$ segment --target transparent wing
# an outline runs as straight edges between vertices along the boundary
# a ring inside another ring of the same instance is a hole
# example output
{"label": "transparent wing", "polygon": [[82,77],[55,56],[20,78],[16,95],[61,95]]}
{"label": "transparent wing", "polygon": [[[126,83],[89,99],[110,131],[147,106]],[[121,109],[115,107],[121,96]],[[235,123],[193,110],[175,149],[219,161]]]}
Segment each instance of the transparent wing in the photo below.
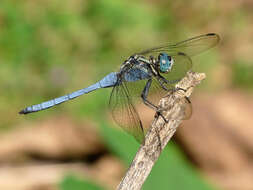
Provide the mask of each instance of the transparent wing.
{"label": "transparent wing", "polygon": [[142,123],[140,119],[139,115],[134,106],[125,82],[122,82],[121,85],[115,86],[112,91],[109,103],[109,107],[113,118],[118,125],[127,132],[135,137],[137,141],[142,142],[144,135]]}
{"label": "transparent wing", "polygon": [[[174,61],[174,63],[170,72],[168,73],[161,74],[165,79],[169,81],[169,84],[166,84],[166,88],[169,89],[174,89],[175,87],[175,83],[179,82],[186,74],[192,67],[192,62],[190,57],[188,57],[188,55],[179,52],[179,53],[176,54],[172,56],[172,58]],[[191,117],[192,113],[192,106],[190,101],[188,100],[190,99],[185,98],[184,101],[184,103],[182,104],[184,108],[181,110],[184,110],[184,119],[188,119]],[[174,119],[173,117],[172,119]]]}
{"label": "transparent wing", "polygon": [[176,54],[171,56],[173,60],[174,64],[173,62],[172,69],[167,73],[161,73],[161,77],[162,75],[168,82],[169,80],[169,84],[166,85],[167,89],[173,89],[175,85],[175,83],[179,82],[186,74],[192,67],[192,63],[191,58],[187,55],[183,53],[179,52]]}
{"label": "transparent wing", "polygon": [[[149,128],[152,120],[153,120],[155,114],[155,110],[154,110],[143,103],[143,98],[142,100],[141,95],[147,82],[147,80],[140,80],[138,81],[125,83],[127,87],[129,93],[131,97],[132,103],[135,107],[139,117],[141,119],[142,123],[143,131],[144,135],[145,135]],[[157,80],[154,78],[152,78],[152,83],[150,88],[149,91],[147,99],[155,105],[158,105],[158,103],[161,97],[163,97],[166,93],[167,92],[163,89],[161,87]]]}
{"label": "transparent wing", "polygon": [[[132,135],[141,143],[149,127],[150,123],[146,122],[147,116],[151,113],[155,114],[155,111],[143,104],[142,97],[141,99],[141,94],[146,84],[147,80],[140,80],[133,82],[122,82],[122,84],[113,88],[110,99],[109,103],[109,107],[113,118],[118,125],[128,133]],[[153,104],[158,105],[159,99],[165,95],[167,91],[161,88],[161,87],[157,80],[153,78],[152,81],[153,81],[151,86],[150,91],[148,98]],[[152,116],[151,120],[154,117]]]}
{"label": "transparent wing", "polygon": [[[149,97],[148,95],[148,100],[150,100],[153,104],[158,105],[159,101],[163,98],[169,94],[169,91],[167,91],[161,88],[161,86],[157,80],[153,80],[152,83],[150,90]],[[190,118],[192,114],[192,105],[189,99],[187,98],[185,98],[181,100],[182,109],[184,117],[183,119],[185,120],[190,119]],[[172,116],[170,119],[177,119]],[[145,126],[144,124],[144,127],[146,130],[148,126]],[[146,131],[145,129],[144,131]],[[172,84],[171,85],[172,87]]]}
{"label": "transparent wing", "polygon": [[[141,143],[149,127],[150,123],[144,124],[140,120],[147,117],[145,117],[147,111],[146,107],[143,103],[141,96],[143,90],[147,82],[147,79],[143,80],[139,80],[134,82],[121,82],[121,85],[115,86],[112,91],[109,103],[109,105],[113,118],[117,124],[127,132],[132,135]],[[169,81],[169,83],[165,84],[167,89],[171,90],[174,89],[176,83],[180,81],[191,68],[192,64],[191,59],[183,53],[178,53],[172,56],[174,63],[171,72],[161,75]],[[153,76],[151,87],[150,87],[147,99],[155,105],[158,105],[160,99],[169,93],[165,90],[164,90],[157,79]],[[188,119],[191,115],[191,106],[190,102],[186,102],[185,107],[186,112],[185,119]],[[144,108],[141,106],[145,106]]]}
{"label": "transparent wing", "polygon": [[[187,56],[183,54],[179,53],[178,55],[173,56],[177,65],[170,73],[166,74],[163,74],[164,78],[168,79],[170,83],[165,85],[168,90],[169,88],[169,91],[165,90],[166,89],[163,89],[157,78],[153,77],[152,80],[147,99],[152,103],[157,106],[158,106],[159,101],[168,94],[171,89],[172,91],[175,87],[175,84],[181,80],[185,75],[187,71],[191,68],[191,59]],[[154,109],[153,112],[150,108],[143,104],[143,99],[142,101],[141,95],[145,86],[147,82],[147,80],[138,80],[140,81],[132,82],[126,82],[125,85],[127,87],[128,93],[131,97],[131,101],[134,106],[139,118],[141,119],[142,123],[143,130],[145,135],[148,130],[150,125],[150,121],[151,121],[155,113]],[[190,101],[188,101],[185,97],[184,103],[182,103],[183,108],[182,109],[184,112],[184,118],[182,119],[188,119],[191,117],[192,113],[192,106]],[[151,112],[154,114],[152,116]],[[171,119],[176,119],[172,117]]]}
{"label": "transparent wing", "polygon": [[[142,80],[135,82],[124,82],[119,86],[115,86],[112,91],[109,103],[110,110],[113,118],[118,125],[128,133],[133,136],[134,136],[137,141],[141,143],[143,141],[144,137],[150,126],[150,122],[142,122],[145,120],[151,121],[153,117],[154,117],[155,111],[143,104],[142,97],[141,99],[141,94],[147,81],[148,80]],[[160,99],[167,95],[168,91],[164,90],[159,83],[155,78],[153,78],[148,97],[148,100],[154,104],[154,105],[158,105]],[[185,104],[183,104],[184,115],[185,115],[184,119],[190,119],[192,112],[192,107],[190,102],[185,98]],[[147,114],[151,116],[152,118],[147,118]],[[154,115],[150,115],[150,111],[152,114]]]}
{"label": "transparent wing", "polygon": [[214,33],[208,33],[210,34],[206,34],[195,37],[179,42],[175,44],[167,44],[156,47],[149,49],[143,51],[138,53],[140,55],[145,55],[150,54],[154,55],[156,53],[158,54],[162,52],[166,52],[170,55],[173,55],[179,53],[177,52],[182,52],[191,57],[209,49],[217,45],[220,40],[220,36]]}
{"label": "transparent wing", "polygon": [[[160,99],[167,95],[168,95],[169,91],[175,89],[175,84],[179,82],[186,74],[192,67],[192,63],[191,58],[186,55],[187,54],[181,53],[180,52],[172,56],[174,63],[170,72],[166,73],[161,73],[161,76],[165,78],[165,79],[169,82],[163,85],[168,89],[168,91],[164,90],[161,86],[161,85],[157,79],[152,79],[152,84],[150,90],[149,97],[150,101],[156,105],[158,105]],[[186,97],[183,104],[182,104],[184,108],[181,110],[184,110],[184,119],[188,119],[191,117],[192,113],[192,106],[190,100],[189,102],[187,98]],[[175,118],[170,118],[173,119]]]}
{"label": "transparent wing", "polygon": [[[171,70],[167,73],[160,73],[160,75],[168,81],[168,83],[164,83],[164,86],[169,90],[171,90],[175,88],[175,84],[181,80],[192,67],[192,62],[190,57],[183,53],[180,52],[176,54],[171,56],[174,62]],[[147,80],[138,80],[140,81],[132,82],[128,82],[124,85],[126,85],[128,90],[131,97],[140,97],[143,90],[146,84]],[[159,97],[168,93],[167,91],[163,89],[157,78],[153,76],[152,79],[152,83],[149,91],[149,95],[158,94],[159,94]]]}

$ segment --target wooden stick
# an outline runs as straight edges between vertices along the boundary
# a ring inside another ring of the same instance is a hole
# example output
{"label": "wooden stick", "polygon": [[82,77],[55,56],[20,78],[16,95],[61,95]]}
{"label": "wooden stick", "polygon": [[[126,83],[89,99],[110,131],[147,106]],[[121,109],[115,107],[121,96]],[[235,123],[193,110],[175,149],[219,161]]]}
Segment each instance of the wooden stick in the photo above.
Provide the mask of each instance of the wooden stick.
{"label": "wooden stick", "polygon": [[159,103],[159,107],[162,111],[161,110],[161,114],[157,114],[152,123],[150,128],[145,137],[144,141],[141,145],[134,159],[125,176],[122,180],[117,189],[120,190],[139,190],[142,186],[159,156],[160,156],[161,152],[167,144],[176,131],[177,127],[181,124],[183,119],[191,115],[187,115],[187,109],[190,104],[188,97],[189,97],[193,91],[194,87],[202,81],[205,77],[205,73],[195,73],[190,70],[187,74],[176,86],[178,90],[170,92],[167,96],[161,99]]}

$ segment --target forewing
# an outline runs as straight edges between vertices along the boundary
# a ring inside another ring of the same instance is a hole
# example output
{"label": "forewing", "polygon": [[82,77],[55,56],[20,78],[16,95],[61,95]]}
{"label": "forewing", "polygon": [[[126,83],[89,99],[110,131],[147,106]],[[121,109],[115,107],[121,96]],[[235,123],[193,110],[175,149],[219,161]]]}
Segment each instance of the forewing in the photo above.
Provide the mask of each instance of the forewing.
{"label": "forewing", "polygon": [[[166,73],[160,73],[162,77],[163,77],[169,82],[163,84],[167,89],[167,91],[162,88],[161,85],[158,80],[154,79],[153,78],[152,83],[150,91],[150,95],[149,97],[154,104],[158,105],[160,99],[165,96],[168,95],[169,91],[175,90],[175,84],[179,82],[182,78],[186,76],[186,74],[192,67],[192,63],[191,58],[186,55],[187,54],[181,53],[180,52],[172,56],[174,63],[170,72]],[[190,99],[185,98],[184,103],[181,105],[185,108],[181,109],[184,110],[184,119],[188,119],[191,117],[192,111],[192,106],[190,101],[187,101]],[[172,118],[170,119],[174,119],[176,118]]]}
{"label": "forewing", "polygon": [[182,52],[191,57],[209,49],[217,45],[220,40],[220,38],[217,34],[213,33],[209,33],[209,34],[202,35],[188,39],[184,41],[179,42],[175,44],[167,44],[149,49],[143,51],[137,54],[142,55],[147,55],[149,54],[154,56],[154,54],[158,54],[164,52],[168,53],[169,55],[173,55],[179,53],[177,52]]}
{"label": "forewing", "polygon": [[[144,118],[145,114],[146,114],[144,110],[140,110],[136,108],[141,104],[143,104],[143,99],[142,101],[141,95],[148,79],[146,79],[133,82],[120,82],[120,85],[115,86],[112,91],[110,99],[109,104],[113,118],[117,124],[127,132],[132,135],[141,143],[147,130],[149,126],[143,126],[140,118]],[[174,63],[172,69],[169,73],[163,74],[161,75],[170,82],[165,85],[168,90],[172,90],[175,88],[175,84],[181,80],[185,76],[186,72],[190,70],[192,65],[191,60],[188,56],[183,53],[178,53],[172,56]],[[169,92],[162,88],[158,80],[153,76],[151,86],[148,95],[147,99],[157,106],[160,99],[165,96]],[[191,105],[189,102],[186,106],[187,113],[190,113],[190,114],[186,114],[186,119],[191,113]]]}
{"label": "forewing", "polygon": [[109,104],[109,105],[112,115],[113,118],[118,125],[127,132],[135,137],[137,141],[142,142],[144,135],[143,128],[139,115],[134,106],[125,82],[122,82],[121,85],[118,85],[113,88],[110,99]]}
{"label": "forewing", "polygon": [[[166,85],[167,89],[175,89],[175,84],[179,82],[182,78],[186,76],[186,74],[192,67],[192,62],[190,57],[188,57],[188,55],[179,52],[178,54],[172,56],[174,63],[170,72],[162,74],[161,74],[169,83]],[[183,105],[184,115],[184,119],[188,119],[191,117],[192,113],[192,106],[190,101],[188,101],[190,100],[186,98],[182,101],[184,101]],[[172,119],[174,119],[173,117]]]}
{"label": "forewing", "polygon": [[[161,74],[168,82],[169,83],[164,83],[164,86],[168,89],[166,90],[164,89],[159,82],[156,77],[152,77],[152,81],[147,98],[150,102],[157,106],[158,106],[159,100],[168,94],[170,90],[174,90],[175,88],[175,84],[181,80],[191,68],[192,66],[192,62],[190,58],[191,57],[189,57],[183,53],[178,53],[172,56],[174,63],[170,72],[168,73]],[[135,104],[135,108],[139,108],[139,104],[143,104],[143,99],[142,101],[141,95],[145,86],[147,82],[147,80],[141,80],[134,82],[130,82],[124,83],[128,90],[128,93],[131,97],[131,101],[134,106]],[[192,110],[191,107],[191,103],[186,101],[185,108],[186,111],[185,116],[186,114],[185,119],[186,119],[190,118]],[[144,109],[138,110],[140,109],[137,109],[138,115],[141,119],[146,118]],[[145,121],[143,125],[144,131],[144,135],[147,130],[149,126],[145,125]]]}
{"label": "forewing", "polygon": [[[160,75],[166,79],[168,83],[163,83],[167,90],[172,90],[175,88],[175,84],[181,80],[192,67],[192,62],[190,57],[185,54],[181,52],[171,56],[174,62],[171,69],[168,73],[160,73]],[[140,101],[141,99],[141,95],[146,84],[148,79],[143,79],[145,80],[140,80],[133,82],[128,82],[124,83],[124,84],[127,90],[128,88],[128,93],[131,97],[132,99],[132,103],[136,104],[135,103]],[[148,99],[152,97],[158,97],[158,99],[162,98],[167,92],[161,85],[158,80],[159,77],[152,76],[152,83],[150,89],[149,88]],[[157,105],[158,101],[156,100],[155,102],[151,101],[153,104]]]}
{"label": "forewing", "polygon": [[161,74],[169,83],[165,86],[169,89],[173,89],[175,87],[175,83],[179,82],[182,78],[186,76],[186,74],[192,67],[192,63],[191,58],[186,55],[186,54],[180,52],[172,56],[173,62],[174,62],[171,69],[168,73],[161,73]]}
{"label": "forewing", "polygon": [[[169,95],[170,93],[170,91],[167,91],[163,90],[157,80],[153,80],[150,91],[150,95],[148,97],[149,100],[156,105],[158,105],[160,100],[165,97]],[[185,116],[181,119],[185,119],[184,120],[190,119],[190,118],[192,114],[192,105],[189,99],[189,98],[186,97],[182,99],[180,104],[182,105],[182,111],[185,113],[181,114]],[[177,119],[172,116],[170,119]],[[172,90],[176,88],[174,86],[171,90]],[[179,89],[177,90],[182,90],[180,89]],[[146,127],[145,125],[144,128]],[[175,86],[175,84],[173,85]],[[172,84],[171,85],[172,87]],[[171,92],[172,94],[172,91]]]}

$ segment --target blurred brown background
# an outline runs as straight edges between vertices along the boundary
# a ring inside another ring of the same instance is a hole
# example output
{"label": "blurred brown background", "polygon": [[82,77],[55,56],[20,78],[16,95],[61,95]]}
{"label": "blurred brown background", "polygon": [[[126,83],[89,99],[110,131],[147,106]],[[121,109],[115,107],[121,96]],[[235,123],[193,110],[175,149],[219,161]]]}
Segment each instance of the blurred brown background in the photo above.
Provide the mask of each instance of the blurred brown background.
{"label": "blurred brown background", "polygon": [[[86,1],[82,0],[66,1],[55,0],[47,1],[31,1],[1,0],[0,5],[0,155],[0,190],[40,190],[115,189],[139,146],[132,137],[120,131],[111,120],[107,111],[110,89],[103,89],[48,110],[25,116],[18,115],[18,111],[29,105],[39,103],[84,87],[98,80],[111,71],[117,71],[121,63],[130,55],[138,51],[167,42],[178,42],[197,35],[214,32],[221,36],[221,42],[217,47],[193,58],[193,70],[207,73],[207,78],[196,90],[192,98],[193,114],[191,119],[183,123],[167,150],[162,156],[142,189],[200,189],[253,190],[253,126],[252,122],[253,110],[253,62],[253,1],[247,0],[226,0],[202,1],[198,0],[188,1],[184,0],[172,1],[160,0],[156,1],[146,0],[137,1],[95,0]],[[147,112],[145,122],[149,122],[153,116]]]}

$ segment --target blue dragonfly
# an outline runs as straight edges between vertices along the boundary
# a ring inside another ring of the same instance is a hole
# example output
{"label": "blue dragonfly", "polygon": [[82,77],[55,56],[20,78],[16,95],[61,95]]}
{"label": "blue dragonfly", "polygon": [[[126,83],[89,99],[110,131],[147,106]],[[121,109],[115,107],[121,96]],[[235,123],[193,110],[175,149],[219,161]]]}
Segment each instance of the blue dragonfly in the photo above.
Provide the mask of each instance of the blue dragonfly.
{"label": "blue dragonfly", "polygon": [[[192,67],[192,62],[190,57],[196,55],[217,45],[220,39],[218,35],[214,33],[203,34],[174,44],[166,44],[139,52],[131,56],[123,62],[118,72],[113,72],[107,75],[101,80],[90,86],[63,96],[35,105],[30,106],[20,111],[19,114],[26,114],[41,111],[88,93],[101,88],[107,88],[111,87],[112,91],[110,96],[109,105],[113,118],[117,124],[127,132],[134,136],[140,142],[144,139],[145,132],[143,124],[140,118],[141,112],[136,110],[136,104],[140,101],[152,109],[157,110],[157,101],[169,91],[171,90],[175,90],[175,84],[182,79],[185,75]],[[190,113],[191,112],[191,106],[189,106]],[[190,114],[189,115],[185,117],[190,117]]]}

